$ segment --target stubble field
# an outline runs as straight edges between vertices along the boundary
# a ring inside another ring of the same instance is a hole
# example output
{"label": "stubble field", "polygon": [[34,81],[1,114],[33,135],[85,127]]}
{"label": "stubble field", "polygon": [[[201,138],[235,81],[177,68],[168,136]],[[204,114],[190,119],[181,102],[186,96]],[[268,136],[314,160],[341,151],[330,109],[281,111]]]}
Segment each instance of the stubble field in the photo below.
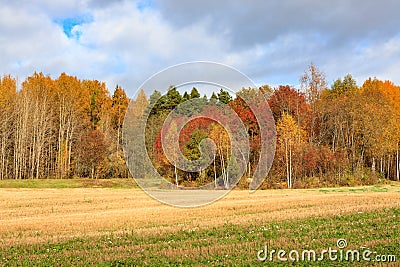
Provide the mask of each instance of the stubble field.
{"label": "stubble field", "polygon": [[[223,199],[207,206],[191,209],[175,208],[157,202],[138,189],[115,188],[0,188],[0,266],[31,265],[40,266],[99,265],[103,266],[136,265],[166,266],[185,265],[203,266],[208,265],[233,265],[246,266],[263,264],[269,266],[288,265],[288,262],[279,262],[275,255],[273,261],[259,262],[256,253],[267,245],[270,249],[297,250],[312,249],[319,252],[330,247],[334,248],[338,239],[347,239],[347,249],[368,249],[376,253],[371,255],[395,255],[397,262],[384,263],[394,267],[400,260],[400,183],[380,186],[302,190],[271,190],[252,192],[234,190]],[[326,258],[322,262],[302,261],[291,263],[297,266],[336,266],[377,265],[377,261],[366,262],[331,261]]]}

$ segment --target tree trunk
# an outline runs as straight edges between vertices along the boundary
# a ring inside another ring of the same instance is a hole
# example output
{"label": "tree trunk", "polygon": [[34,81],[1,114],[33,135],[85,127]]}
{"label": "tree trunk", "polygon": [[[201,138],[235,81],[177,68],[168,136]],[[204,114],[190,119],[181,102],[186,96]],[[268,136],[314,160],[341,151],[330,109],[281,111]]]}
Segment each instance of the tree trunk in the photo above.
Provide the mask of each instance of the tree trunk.
{"label": "tree trunk", "polygon": [[285,145],[285,151],[286,167],[287,181],[287,185],[289,189],[290,187],[290,183],[289,170],[289,166],[288,151],[288,145],[286,140]]}
{"label": "tree trunk", "polygon": [[249,159],[248,164],[248,171],[247,178],[251,178],[251,162]]}
{"label": "tree trunk", "polygon": [[372,171],[374,174],[376,170],[375,157],[372,157]]}
{"label": "tree trunk", "polygon": [[214,154],[214,163],[213,161],[214,165],[214,183],[216,189],[217,187],[217,180],[216,165],[215,160],[216,156]]}
{"label": "tree trunk", "polygon": [[175,164],[174,166],[174,170],[175,178],[176,186],[178,189],[179,186],[178,181],[177,168]]}
{"label": "tree trunk", "polygon": [[292,182],[293,184],[292,175],[292,149],[293,148],[289,147],[289,171],[290,187],[288,188],[292,188]]}
{"label": "tree trunk", "polygon": [[[229,189],[229,169],[228,171],[229,162],[228,165],[226,169],[226,182],[225,189]],[[227,147],[226,149],[226,156],[227,156],[226,158],[228,159],[228,154],[229,152]]]}
{"label": "tree trunk", "polygon": [[400,181],[400,172],[399,168],[400,170],[399,159],[399,150],[397,146],[396,155],[396,175],[397,181]]}
{"label": "tree trunk", "polygon": [[223,150],[221,146],[219,148],[220,159],[221,163],[221,167],[222,175],[224,186],[225,188],[226,183],[226,179],[227,179],[226,175],[225,164],[225,159],[223,154]]}

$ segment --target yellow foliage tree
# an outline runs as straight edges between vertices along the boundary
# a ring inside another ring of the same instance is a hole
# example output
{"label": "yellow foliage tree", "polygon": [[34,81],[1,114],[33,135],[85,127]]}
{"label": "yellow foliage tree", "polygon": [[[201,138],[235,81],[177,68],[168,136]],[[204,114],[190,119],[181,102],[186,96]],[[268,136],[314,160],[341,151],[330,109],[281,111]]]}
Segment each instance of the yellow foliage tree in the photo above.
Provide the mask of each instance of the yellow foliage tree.
{"label": "yellow foliage tree", "polygon": [[302,143],[306,134],[304,130],[300,129],[295,121],[291,115],[284,113],[278,122],[276,127],[277,131],[277,136],[278,146],[284,150],[284,155],[286,167],[286,172],[287,182],[288,188],[292,188],[293,184],[293,154]]}

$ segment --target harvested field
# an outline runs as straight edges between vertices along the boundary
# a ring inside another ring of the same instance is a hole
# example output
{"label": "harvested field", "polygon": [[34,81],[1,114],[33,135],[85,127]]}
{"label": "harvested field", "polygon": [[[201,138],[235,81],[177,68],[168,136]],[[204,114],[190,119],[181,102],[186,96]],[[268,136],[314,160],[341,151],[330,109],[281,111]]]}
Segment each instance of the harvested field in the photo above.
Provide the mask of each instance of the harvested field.
{"label": "harvested field", "polygon": [[[188,209],[171,207],[157,202],[138,189],[84,188],[49,188],[45,189],[19,188],[0,188],[0,265],[91,265],[119,265],[254,265],[259,264],[256,253],[267,244],[276,249],[303,249],[310,248],[321,250],[336,246],[336,239],[343,238],[347,240],[349,248],[355,249],[361,246],[370,248],[378,253],[395,254],[400,262],[400,184],[380,186],[302,190],[276,190],[258,191],[252,194],[246,191],[234,190],[225,198],[210,205],[198,208]],[[305,262],[317,266],[337,266],[337,262]],[[354,266],[354,262],[343,262],[340,264]],[[360,265],[373,265],[372,262],[359,262]],[[264,264],[280,264],[276,261]]]}

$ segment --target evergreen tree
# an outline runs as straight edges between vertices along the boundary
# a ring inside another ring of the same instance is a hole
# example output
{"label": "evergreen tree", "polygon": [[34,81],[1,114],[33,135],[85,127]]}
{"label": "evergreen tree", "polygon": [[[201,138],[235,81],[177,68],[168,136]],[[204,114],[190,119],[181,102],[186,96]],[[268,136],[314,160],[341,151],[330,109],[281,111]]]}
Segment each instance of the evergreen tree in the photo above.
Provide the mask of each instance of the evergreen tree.
{"label": "evergreen tree", "polygon": [[226,104],[228,104],[231,100],[232,102],[232,98],[230,94],[226,91],[221,88],[219,94],[218,92],[218,96],[219,102]]}
{"label": "evergreen tree", "polygon": [[200,98],[200,94],[196,88],[194,87],[193,87],[190,94],[190,98],[192,99],[196,98]]}
{"label": "evergreen tree", "polygon": [[191,99],[190,95],[185,91],[183,95],[183,101],[186,101]]}
{"label": "evergreen tree", "polygon": [[168,110],[171,110],[177,107],[182,101],[182,97],[179,92],[174,86],[170,86],[166,95],[166,101],[162,107]]}
{"label": "evergreen tree", "polygon": [[343,80],[339,78],[340,79],[337,79],[331,87],[330,94],[333,97],[337,97],[344,93],[353,92],[357,90],[358,88],[356,82],[353,78],[351,74],[347,74],[344,78]]}
{"label": "evergreen tree", "polygon": [[216,94],[214,93],[216,92],[213,92],[210,98],[210,104],[216,104],[218,102],[218,98]]}
{"label": "evergreen tree", "polygon": [[162,110],[165,105],[166,101],[166,97],[162,95],[159,91],[155,90],[150,96],[149,101],[149,110],[147,110],[148,113],[149,111],[151,115],[154,115],[158,113]]}

